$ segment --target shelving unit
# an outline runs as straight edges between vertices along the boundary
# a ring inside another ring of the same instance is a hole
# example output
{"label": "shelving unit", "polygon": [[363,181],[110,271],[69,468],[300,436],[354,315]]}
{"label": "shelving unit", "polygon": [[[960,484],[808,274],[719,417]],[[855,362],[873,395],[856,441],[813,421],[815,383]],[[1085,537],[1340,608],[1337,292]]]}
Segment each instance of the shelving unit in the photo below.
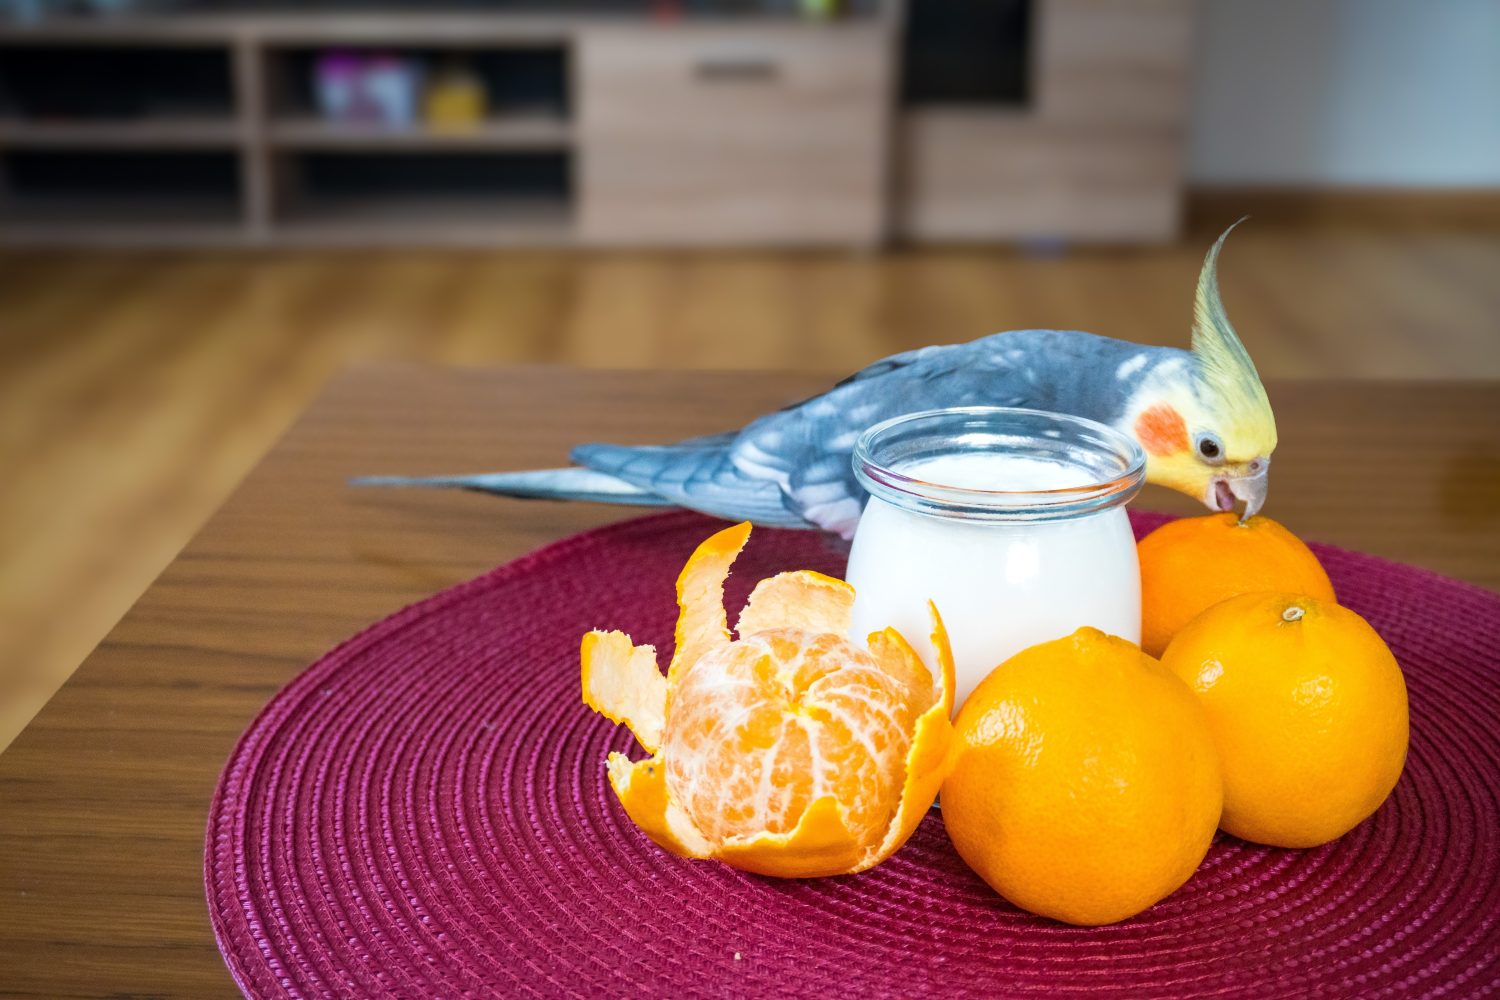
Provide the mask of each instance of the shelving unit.
{"label": "shelving unit", "polygon": [[1138,243],[1168,241],[1178,234],[1195,7],[1193,0],[1002,0],[980,5],[967,0],[912,0],[913,40],[929,29],[957,55],[947,66],[909,50],[908,69],[933,73],[925,82],[909,72],[896,127],[895,150],[901,184],[895,203],[893,229],[911,239],[949,242],[1019,240]]}
{"label": "shelving unit", "polygon": [[[281,178],[279,205],[271,224],[279,239],[300,244],[358,245],[363,242],[414,242],[454,245],[564,245],[572,239],[572,214],[567,162],[573,147],[570,123],[550,116],[495,116],[475,128],[460,131],[421,127],[397,131],[371,126],[344,126],[310,118],[284,118],[270,122],[265,139]],[[542,189],[517,183],[507,167],[537,156],[551,156],[555,183]],[[340,162],[380,181],[360,191],[361,184],[309,184],[307,174]],[[482,167],[488,184],[452,184],[448,175],[472,173],[472,167]]]}
{"label": "shelving unit", "polygon": [[[580,224],[576,180],[585,142],[578,124],[576,65],[589,39],[622,31],[703,40],[710,50],[763,30],[836,36],[886,24],[874,6],[844,24],[821,26],[774,14],[703,18],[668,26],[651,24],[649,10],[601,12],[576,4],[551,16],[501,9],[460,11],[250,10],[219,14],[182,12],[144,13],[109,19],[55,18],[30,26],[0,21],[0,242],[12,244],[264,245],[411,242],[448,244],[559,245],[590,241]],[[317,114],[310,84],[316,54],[331,47],[413,53],[434,64],[458,51],[488,88],[490,116],[471,128],[394,128],[328,122]],[[35,159],[74,165],[88,159],[105,175],[147,153],[163,168],[211,154],[234,161],[226,189],[165,194],[107,183],[108,196],[79,185],[62,191],[36,181]],[[159,78],[163,85],[114,114],[73,114],[66,99],[60,113],[50,113],[44,83],[73,68],[82,85],[113,67],[120,82]],[[189,96],[185,108],[154,100],[162,89]]]}
{"label": "shelving unit", "polygon": [[95,130],[79,130],[70,136],[74,144],[16,145],[5,159],[5,195],[0,200],[0,233],[7,241],[31,244],[131,245],[141,242],[171,246],[234,243],[242,237],[240,156],[234,141],[180,148],[141,143],[143,129],[112,131],[102,126]]}
{"label": "shelving unit", "polygon": [[275,163],[281,183],[271,222],[272,229],[293,242],[350,245],[365,241],[388,242],[402,239],[433,244],[558,245],[572,238],[571,155],[567,148],[542,150],[472,147],[451,151],[435,146],[391,146],[375,149],[362,145],[357,148],[303,149],[278,154]]}
{"label": "shelving unit", "polygon": [[[568,82],[571,47],[593,18],[542,18],[502,13],[335,13],[142,14],[110,19],[54,18],[31,26],[0,21],[0,242],[16,245],[238,245],[411,242],[458,244],[561,244],[573,240],[572,162],[576,144]],[[473,127],[400,129],[329,122],[316,115],[310,85],[316,52],[331,46],[402,51],[438,60],[447,52],[462,52],[489,87],[491,114]],[[535,164],[546,161],[541,182]]]}
{"label": "shelving unit", "polygon": [[[110,17],[61,16],[26,25],[0,18],[0,245],[227,245],[432,243],[470,245],[878,245],[891,237],[938,241],[1028,239],[1132,242],[1169,238],[1177,228],[1193,0],[851,0],[852,13],[826,24],[768,12],[693,16],[659,24],[648,0],[536,0],[442,12],[413,2],[403,11],[370,12],[350,2],[300,5],[248,0],[236,11],[196,13],[179,7]],[[487,86],[490,116],[468,129],[338,125],[318,117],[310,83],[317,54],[331,48],[413,53],[433,62],[458,52]],[[153,186],[153,177],[193,182]]]}

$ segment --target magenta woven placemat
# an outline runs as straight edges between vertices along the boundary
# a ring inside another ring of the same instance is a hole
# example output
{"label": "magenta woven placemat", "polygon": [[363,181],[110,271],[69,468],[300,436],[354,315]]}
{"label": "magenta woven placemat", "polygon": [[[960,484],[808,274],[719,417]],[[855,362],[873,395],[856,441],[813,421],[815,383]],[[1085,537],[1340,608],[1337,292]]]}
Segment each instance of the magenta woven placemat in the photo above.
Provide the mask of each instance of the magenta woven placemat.
{"label": "magenta woven placemat", "polygon": [[[1066,927],[1019,912],[992,893],[954,854],[936,813],[888,863],[861,875],[794,883],[667,856],[634,829],[609,791],[603,762],[609,750],[634,749],[628,735],[579,703],[577,650],[580,634],[594,626],[622,628],[668,653],[675,616],[672,581],[694,546],[718,525],[695,515],[675,513],[634,520],[568,539],[396,614],[327,654],[275,697],[233,750],[211,806],[204,873],[212,923],[229,969],[248,997],[666,997],[901,996],[1282,997],[1477,996],[1496,991],[1500,954],[1500,597],[1458,582],[1348,551],[1317,547],[1343,600],[1378,627],[1406,671],[1412,711],[1411,757],[1393,797],[1368,821],[1334,844],[1306,852],[1258,848],[1221,835],[1201,869],[1181,891],[1134,920],[1097,930]],[[840,572],[843,559],[812,533],[756,531],[728,586],[731,609],[761,577],[791,567]],[[1138,532],[1161,521],[1136,516]]]}

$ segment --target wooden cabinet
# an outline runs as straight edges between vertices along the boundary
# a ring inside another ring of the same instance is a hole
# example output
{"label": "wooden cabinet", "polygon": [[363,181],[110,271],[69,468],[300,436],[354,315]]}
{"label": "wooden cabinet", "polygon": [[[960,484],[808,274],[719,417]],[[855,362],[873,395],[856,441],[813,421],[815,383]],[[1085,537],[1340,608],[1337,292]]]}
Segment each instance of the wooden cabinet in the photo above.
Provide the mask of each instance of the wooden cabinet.
{"label": "wooden cabinet", "polygon": [[904,234],[916,240],[995,242],[1001,240],[1047,240],[1124,243],[1165,241],[1176,237],[1180,219],[1181,132],[1168,128],[1130,129],[1088,127],[957,109],[931,109],[907,114],[901,132],[906,197],[902,200],[900,225]]}
{"label": "wooden cabinet", "polygon": [[591,30],[580,37],[576,63],[580,149],[576,176],[581,240],[594,244],[875,244],[885,232],[887,138],[892,66],[890,33],[881,25],[846,24],[833,26],[625,28]]}
{"label": "wooden cabinet", "polygon": [[1179,232],[1183,151],[1187,125],[1193,19],[1193,0],[1037,0],[1032,42],[1031,99],[1025,107],[1003,108],[926,106],[908,108],[902,115],[896,144],[900,166],[897,233],[916,240],[1038,240],[1142,242],[1170,240]]}
{"label": "wooden cabinet", "polygon": [[1194,0],[1040,0],[1036,27],[1033,83],[1036,94],[1035,116],[1044,122],[1096,126],[1106,129],[1182,129],[1186,122],[1191,83]]}
{"label": "wooden cabinet", "polygon": [[[946,0],[970,59],[1007,61],[1009,90],[897,87],[904,47],[921,36],[917,2],[931,19],[937,0],[893,0],[868,0],[829,24],[779,14],[690,16],[678,21],[576,12],[366,10],[129,14],[106,18],[62,15],[24,26],[0,17],[0,90],[42,94],[38,108],[0,107],[0,244],[393,244],[655,246],[811,245],[873,247],[891,235],[916,241],[1049,239],[1129,242],[1170,239],[1178,226],[1194,0],[1009,0],[1004,4]],[[317,52],[350,47],[402,52],[437,64],[455,55],[486,79],[490,116],[468,129],[330,124],[318,117],[311,82]],[[73,77],[115,79],[125,91],[159,75],[183,92],[141,113],[58,117],[46,87],[61,52]],[[1008,3],[1025,17],[985,19]],[[919,65],[952,68],[941,49]]]}

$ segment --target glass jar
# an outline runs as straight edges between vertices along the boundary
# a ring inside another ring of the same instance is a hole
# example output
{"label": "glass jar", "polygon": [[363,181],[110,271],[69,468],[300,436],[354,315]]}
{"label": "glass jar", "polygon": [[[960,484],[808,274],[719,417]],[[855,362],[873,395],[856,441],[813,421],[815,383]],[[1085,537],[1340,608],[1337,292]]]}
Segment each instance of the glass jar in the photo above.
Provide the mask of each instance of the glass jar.
{"label": "glass jar", "polygon": [[928,601],[935,602],[950,633],[957,667],[956,707],[995,666],[1027,646],[1065,636],[1087,624],[1138,643],[1140,634],[1140,582],[1136,548],[1124,506],[1142,487],[1146,457],[1136,441],[1104,425],[1084,418],[1034,410],[996,407],[962,407],[909,414],[875,425],[858,439],[853,455],[854,473],[871,495],[854,536],[846,577],[856,591],[852,634],[860,640],[873,631],[894,625],[932,665]]}

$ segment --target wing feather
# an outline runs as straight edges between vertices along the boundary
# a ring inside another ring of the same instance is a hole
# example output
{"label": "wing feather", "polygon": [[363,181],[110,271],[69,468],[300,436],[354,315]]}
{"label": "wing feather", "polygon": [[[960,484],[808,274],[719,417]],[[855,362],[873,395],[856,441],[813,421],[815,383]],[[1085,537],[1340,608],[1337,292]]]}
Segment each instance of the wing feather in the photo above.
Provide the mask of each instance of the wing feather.
{"label": "wing feather", "polygon": [[1094,411],[1115,401],[1090,398],[1105,356],[1111,351],[1158,351],[1077,332],[1032,330],[996,334],[965,344],[927,347],[881,359],[820,394],[752,422],[740,431],[700,438],[675,446],[631,447],[594,444],[575,448],[573,461],[650,491],[670,502],[727,518],[746,519],[769,526],[813,527],[851,536],[867,496],[852,472],[852,450],[860,433],[885,419],[923,410],[966,405],[1027,406],[1071,412],[1106,420],[1112,415]]}

